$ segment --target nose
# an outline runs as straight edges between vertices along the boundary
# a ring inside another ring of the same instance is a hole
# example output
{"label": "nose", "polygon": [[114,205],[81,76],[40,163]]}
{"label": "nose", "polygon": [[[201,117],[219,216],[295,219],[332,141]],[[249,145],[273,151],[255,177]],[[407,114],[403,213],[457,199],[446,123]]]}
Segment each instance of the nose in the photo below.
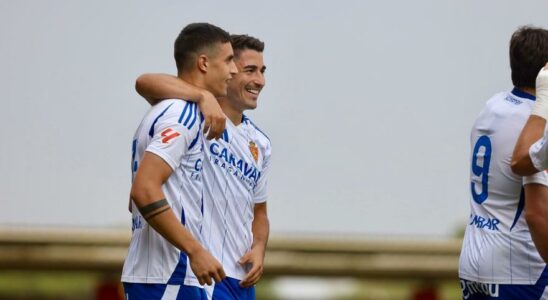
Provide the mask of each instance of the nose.
{"label": "nose", "polygon": [[257,72],[257,74],[254,79],[254,83],[259,86],[262,87],[265,85],[265,77],[263,73],[261,72]]}
{"label": "nose", "polygon": [[233,76],[238,73],[238,70],[236,66],[234,61],[231,61],[229,68],[229,71],[232,76]]}

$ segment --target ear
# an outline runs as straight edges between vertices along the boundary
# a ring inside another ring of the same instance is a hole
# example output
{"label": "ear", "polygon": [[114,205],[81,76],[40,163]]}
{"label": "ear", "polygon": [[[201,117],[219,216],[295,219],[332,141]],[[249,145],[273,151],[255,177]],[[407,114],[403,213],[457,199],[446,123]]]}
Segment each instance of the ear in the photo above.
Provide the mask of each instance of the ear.
{"label": "ear", "polygon": [[208,63],[208,58],[205,54],[201,54],[198,58],[197,62],[199,70],[205,73],[208,71],[208,67],[209,61]]}

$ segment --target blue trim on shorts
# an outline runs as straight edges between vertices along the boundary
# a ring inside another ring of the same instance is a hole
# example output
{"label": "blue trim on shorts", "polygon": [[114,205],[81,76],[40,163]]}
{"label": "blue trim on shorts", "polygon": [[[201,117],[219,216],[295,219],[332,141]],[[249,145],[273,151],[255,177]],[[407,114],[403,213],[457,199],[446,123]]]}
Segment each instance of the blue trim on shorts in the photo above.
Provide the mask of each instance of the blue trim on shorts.
{"label": "blue trim on shorts", "polygon": [[[168,285],[166,284],[155,284],[135,283],[131,283],[123,282],[124,292],[124,296],[126,300],[160,300],[163,296]],[[186,300],[190,299],[203,300],[207,300],[207,295],[204,289],[194,286],[180,285],[176,300]]]}
{"label": "blue trim on shorts", "polygon": [[244,288],[239,285],[240,280],[231,277],[227,277],[220,282],[221,283],[216,283],[213,291],[212,300],[255,300],[255,287]]}

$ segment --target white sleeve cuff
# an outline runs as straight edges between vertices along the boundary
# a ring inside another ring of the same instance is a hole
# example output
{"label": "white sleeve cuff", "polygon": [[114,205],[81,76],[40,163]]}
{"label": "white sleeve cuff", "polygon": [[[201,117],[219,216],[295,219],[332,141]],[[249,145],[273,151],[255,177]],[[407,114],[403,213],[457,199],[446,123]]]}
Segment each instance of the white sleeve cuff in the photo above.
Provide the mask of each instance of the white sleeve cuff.
{"label": "white sleeve cuff", "polygon": [[538,170],[541,171],[546,170],[548,166],[547,165],[547,144],[545,143],[545,139],[543,136],[543,138],[534,143],[529,149],[529,155],[534,167]]}
{"label": "white sleeve cuff", "polygon": [[154,154],[158,156],[164,160],[171,168],[173,170],[175,170],[178,166],[180,164],[178,164],[166,153],[160,149],[157,148],[151,145],[149,145],[146,150],[146,152],[149,152]]}

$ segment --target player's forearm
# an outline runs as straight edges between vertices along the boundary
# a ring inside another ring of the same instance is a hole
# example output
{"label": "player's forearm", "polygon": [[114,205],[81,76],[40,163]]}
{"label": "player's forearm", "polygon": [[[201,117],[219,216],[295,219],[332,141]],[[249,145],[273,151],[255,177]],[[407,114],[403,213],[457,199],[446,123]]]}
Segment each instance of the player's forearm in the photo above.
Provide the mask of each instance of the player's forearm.
{"label": "player's forearm", "polygon": [[539,172],[534,166],[530,157],[529,152],[530,146],[543,137],[544,131],[546,124],[546,119],[540,117],[532,114],[529,118],[522,131],[514,149],[511,165],[512,171],[517,174],[523,176],[531,175],[535,173]]}
{"label": "player's forearm", "polygon": [[[166,204],[162,206],[161,202],[167,203],[161,188],[161,184],[145,184],[137,182],[132,188],[131,196],[137,207],[142,212],[143,216],[150,226],[167,240],[174,246],[190,255],[192,253],[201,246],[188,230],[184,227],[174,214],[171,208]],[[143,213],[143,209],[156,205],[154,209],[147,213]]]}
{"label": "player's forearm", "polygon": [[147,220],[148,224],[174,246],[188,254],[190,257],[202,247],[199,243],[177,218],[171,209]]}
{"label": "player's forearm", "polygon": [[253,243],[252,248],[261,247],[265,250],[268,241],[269,235],[269,222],[268,217],[266,212],[266,208],[263,210],[258,210],[260,211],[255,210],[254,219],[252,225],[253,237]]}
{"label": "player's forearm", "polygon": [[548,208],[544,208],[541,212],[533,212],[527,213],[526,218],[531,234],[534,243],[539,253],[545,262],[548,263]]}
{"label": "player's forearm", "polygon": [[152,105],[153,105],[164,99],[182,99],[194,102],[199,102],[203,97],[203,90],[190,84],[175,76],[164,74],[142,74],[136,81],[135,87],[137,92],[143,97]]}

